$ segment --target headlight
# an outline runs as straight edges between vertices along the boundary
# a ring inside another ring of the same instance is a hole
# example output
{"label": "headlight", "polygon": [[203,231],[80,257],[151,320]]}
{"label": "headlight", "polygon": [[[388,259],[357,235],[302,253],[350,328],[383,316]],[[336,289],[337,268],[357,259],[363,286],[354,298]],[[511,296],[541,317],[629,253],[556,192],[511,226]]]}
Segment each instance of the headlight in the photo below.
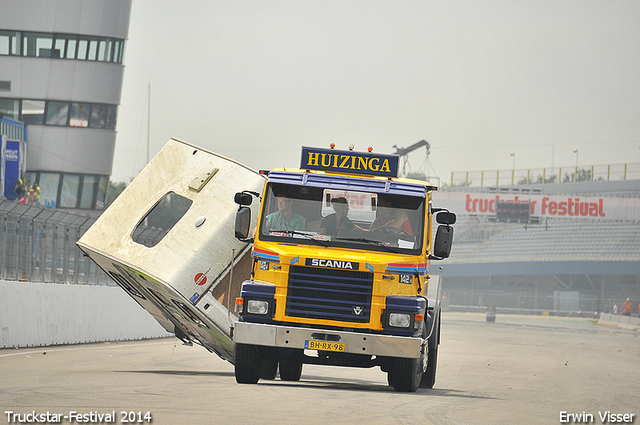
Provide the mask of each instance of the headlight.
{"label": "headlight", "polygon": [[389,313],[389,326],[393,327],[402,328],[409,328],[411,321],[411,315],[406,313]]}
{"label": "headlight", "polygon": [[247,313],[251,314],[262,315],[266,315],[269,311],[269,305],[268,301],[260,300],[248,300],[246,305]]}

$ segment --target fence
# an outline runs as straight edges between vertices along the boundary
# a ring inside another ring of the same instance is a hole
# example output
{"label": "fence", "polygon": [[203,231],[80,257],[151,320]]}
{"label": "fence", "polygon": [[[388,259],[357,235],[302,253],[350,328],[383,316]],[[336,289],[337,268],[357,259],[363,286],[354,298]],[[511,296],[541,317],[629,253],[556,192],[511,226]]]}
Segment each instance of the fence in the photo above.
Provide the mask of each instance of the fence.
{"label": "fence", "polygon": [[59,283],[94,284],[116,286],[111,279],[77,248],[76,243],[97,218],[63,210],[49,209],[25,204],[14,201],[0,200],[0,279],[19,281]]}
{"label": "fence", "polygon": [[[562,292],[550,293],[514,292],[478,290],[463,290],[447,288],[442,288],[446,295],[443,300],[443,307],[450,305],[477,307],[484,311],[488,307],[494,307],[516,312],[547,311],[577,311],[596,312],[605,310],[600,294],[585,292],[576,292],[566,293]],[[567,299],[566,295],[575,295],[571,299]]]}
{"label": "fence", "polygon": [[640,163],[630,163],[628,164],[600,165],[546,168],[481,171],[468,171],[452,172],[450,186],[478,187],[509,186],[524,184],[546,184],[591,181],[613,181],[640,180]]}

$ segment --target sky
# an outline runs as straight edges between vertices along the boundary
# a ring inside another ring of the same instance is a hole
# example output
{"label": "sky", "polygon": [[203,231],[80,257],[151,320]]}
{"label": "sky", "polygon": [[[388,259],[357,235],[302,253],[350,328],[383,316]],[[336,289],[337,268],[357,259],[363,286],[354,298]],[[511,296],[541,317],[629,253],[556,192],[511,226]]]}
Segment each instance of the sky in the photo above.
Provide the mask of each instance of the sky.
{"label": "sky", "polygon": [[372,145],[374,152],[391,153],[424,139],[430,143],[429,153],[423,147],[409,154],[406,171],[421,172],[448,182],[453,171],[497,170],[632,163],[640,163],[640,2],[635,0],[436,0],[408,1],[348,0],[330,1],[230,0],[134,0],[124,61],[125,68],[118,122],[112,181],[129,182],[147,163],[147,144],[152,158],[172,136],[259,169],[300,166],[301,146],[347,148],[350,144],[363,151]]}

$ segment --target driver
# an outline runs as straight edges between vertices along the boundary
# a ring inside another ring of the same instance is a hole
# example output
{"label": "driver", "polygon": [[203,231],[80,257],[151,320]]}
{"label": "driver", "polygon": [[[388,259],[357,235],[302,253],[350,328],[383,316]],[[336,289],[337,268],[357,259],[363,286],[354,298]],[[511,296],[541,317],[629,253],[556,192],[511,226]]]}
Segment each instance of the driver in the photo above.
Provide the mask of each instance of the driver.
{"label": "driver", "polygon": [[335,213],[329,215],[323,219],[320,230],[320,234],[325,234],[336,235],[339,230],[350,230],[357,226],[347,217],[349,210],[349,203],[345,197],[336,197],[331,199],[331,203]]}
{"label": "driver", "polygon": [[370,231],[373,231],[377,229],[390,229],[404,232],[409,235],[413,236],[411,225],[407,213],[404,209],[394,208],[393,202],[390,198],[381,196],[378,200],[378,217],[370,224]]}
{"label": "driver", "polygon": [[304,231],[306,227],[306,222],[303,216],[293,211],[292,207],[293,205],[293,200],[283,196],[278,196],[277,201],[278,211],[273,212],[267,216],[267,228],[273,230],[292,231],[296,230],[300,231]]}

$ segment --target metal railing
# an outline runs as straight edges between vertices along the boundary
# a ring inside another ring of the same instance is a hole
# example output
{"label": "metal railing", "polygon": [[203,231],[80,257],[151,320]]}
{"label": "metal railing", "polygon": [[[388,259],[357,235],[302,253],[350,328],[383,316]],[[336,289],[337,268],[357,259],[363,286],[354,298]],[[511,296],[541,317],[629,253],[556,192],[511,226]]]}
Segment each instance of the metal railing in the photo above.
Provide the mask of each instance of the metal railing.
{"label": "metal railing", "polygon": [[111,279],[77,248],[76,243],[97,218],[63,210],[49,209],[3,199],[0,203],[0,279],[35,282],[86,284],[94,284],[116,286]]}
{"label": "metal railing", "polygon": [[479,187],[510,186],[526,184],[545,184],[581,182],[640,180],[640,163],[597,165],[546,168],[524,169],[477,171],[455,171],[451,173],[450,187]]}
{"label": "metal railing", "polygon": [[0,120],[0,134],[7,136],[8,140],[22,141],[26,141],[26,137],[27,129],[23,122],[11,119],[7,117],[2,117]]}
{"label": "metal railing", "polygon": [[553,293],[518,292],[479,290],[466,290],[447,288],[443,288],[445,295],[443,299],[443,308],[446,309],[450,306],[474,307],[478,311],[485,311],[489,307],[493,307],[516,313],[530,313],[536,311],[580,311],[593,312],[604,311],[606,300],[599,294],[581,291],[574,305],[563,305]]}

